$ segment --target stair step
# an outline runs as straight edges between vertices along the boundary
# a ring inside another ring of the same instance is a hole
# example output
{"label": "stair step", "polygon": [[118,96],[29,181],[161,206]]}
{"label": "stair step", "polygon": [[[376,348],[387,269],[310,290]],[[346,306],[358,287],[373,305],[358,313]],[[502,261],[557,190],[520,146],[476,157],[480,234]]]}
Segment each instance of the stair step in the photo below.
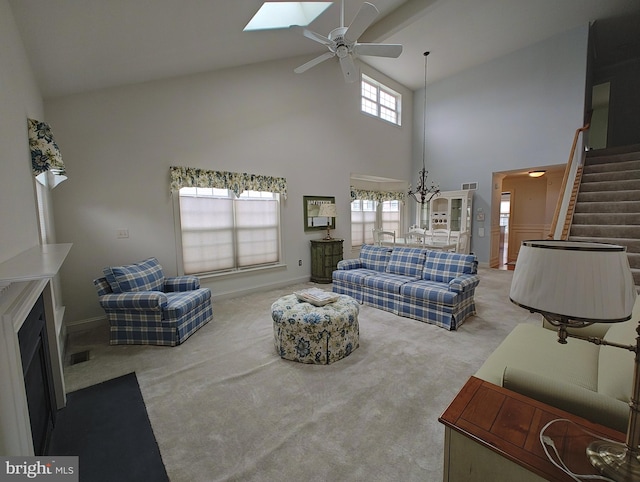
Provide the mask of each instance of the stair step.
{"label": "stair step", "polygon": [[573,218],[573,225],[606,225],[610,226],[631,225],[640,225],[640,212],[630,213],[619,213],[621,212],[614,213],[579,213],[575,212]]}
{"label": "stair step", "polygon": [[640,201],[623,201],[619,202],[583,202],[576,204],[575,213],[640,213]]}
{"label": "stair step", "polygon": [[615,171],[636,170],[640,170],[640,153],[627,154],[627,156],[633,156],[623,160],[616,158],[611,158],[601,159],[601,162],[594,162],[597,158],[585,159],[584,172],[589,174],[594,173],[610,172]]}
{"label": "stair step", "polygon": [[625,246],[636,289],[640,296],[640,145],[586,152],[578,194],[575,198],[575,204],[568,239],[574,241],[612,244]]}
{"label": "stair step", "polygon": [[577,203],[586,202],[609,202],[632,201],[640,201],[640,190],[635,189],[633,190],[609,191],[593,191],[579,192],[577,199]]}
{"label": "stair step", "polygon": [[[601,172],[583,172],[582,183],[588,183],[602,181],[618,181],[640,179],[640,168],[633,170],[620,170]],[[638,163],[640,167],[640,161]]]}
{"label": "stair step", "polygon": [[614,191],[620,191],[635,190],[640,191],[640,179],[622,179],[624,180],[609,181],[581,182],[579,192]]}
{"label": "stair step", "polygon": [[640,241],[640,225],[627,226],[607,225],[572,225],[570,232],[571,235],[582,236],[587,236],[620,238],[635,239]]}
{"label": "stair step", "polygon": [[640,158],[640,144],[636,144],[634,145],[620,146],[611,148],[599,149],[587,151],[586,156],[586,162],[590,163],[599,163],[618,162],[627,160]]}
{"label": "stair step", "polygon": [[571,241],[600,243],[618,245],[627,247],[627,254],[632,253],[640,253],[640,239],[626,238],[617,238],[610,236],[588,236],[575,235],[571,234],[568,239]]}

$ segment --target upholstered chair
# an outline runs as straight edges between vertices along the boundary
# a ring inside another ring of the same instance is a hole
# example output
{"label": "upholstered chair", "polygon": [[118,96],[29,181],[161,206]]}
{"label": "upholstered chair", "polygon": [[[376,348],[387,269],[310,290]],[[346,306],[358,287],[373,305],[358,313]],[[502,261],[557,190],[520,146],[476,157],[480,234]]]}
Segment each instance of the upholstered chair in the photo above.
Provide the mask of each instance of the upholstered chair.
{"label": "upholstered chair", "polygon": [[110,344],[141,344],[175,346],[182,343],[197,330],[213,318],[210,288],[200,288],[199,278],[191,276],[165,277],[161,266],[156,258],[150,258],[141,262],[129,265],[103,268],[104,277],[94,280],[101,307],[105,310],[110,326]]}

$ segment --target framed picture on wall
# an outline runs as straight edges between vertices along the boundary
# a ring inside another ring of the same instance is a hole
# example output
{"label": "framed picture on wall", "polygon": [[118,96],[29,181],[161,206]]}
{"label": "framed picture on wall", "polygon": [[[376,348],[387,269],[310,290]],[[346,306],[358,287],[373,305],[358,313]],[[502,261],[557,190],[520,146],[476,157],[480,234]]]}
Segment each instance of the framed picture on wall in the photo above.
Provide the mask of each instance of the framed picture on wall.
{"label": "framed picture on wall", "polygon": [[335,204],[335,197],[323,196],[303,196],[303,204],[304,226],[304,231],[311,231],[327,229],[327,223],[329,222],[329,229],[335,229],[335,217],[322,217],[318,215],[320,210],[320,205],[330,203]]}

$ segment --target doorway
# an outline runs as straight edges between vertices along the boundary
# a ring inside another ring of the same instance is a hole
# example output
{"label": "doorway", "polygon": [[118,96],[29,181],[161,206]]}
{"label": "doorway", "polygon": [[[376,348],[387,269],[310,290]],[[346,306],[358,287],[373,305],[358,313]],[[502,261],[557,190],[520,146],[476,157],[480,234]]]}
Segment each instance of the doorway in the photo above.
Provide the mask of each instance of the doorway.
{"label": "doorway", "polygon": [[498,269],[509,269],[508,260],[509,229],[511,206],[511,192],[501,192],[500,209],[500,219],[499,223],[500,227],[499,248],[499,262]]}
{"label": "doorway", "polygon": [[[564,175],[565,165],[550,165],[510,171],[494,172],[492,177],[493,189],[491,199],[491,220],[490,267],[504,269],[514,269],[520,246],[523,240],[538,239],[545,239],[551,227]],[[542,176],[532,176],[531,171],[544,171]]]}

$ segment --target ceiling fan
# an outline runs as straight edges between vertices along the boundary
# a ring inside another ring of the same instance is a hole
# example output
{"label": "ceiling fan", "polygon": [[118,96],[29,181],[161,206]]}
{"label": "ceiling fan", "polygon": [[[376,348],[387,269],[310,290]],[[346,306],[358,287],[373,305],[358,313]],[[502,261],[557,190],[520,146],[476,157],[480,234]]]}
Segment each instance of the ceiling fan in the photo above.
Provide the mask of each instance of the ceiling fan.
{"label": "ceiling fan", "polygon": [[294,73],[302,73],[324,61],[337,56],[346,82],[355,82],[359,77],[359,69],[353,59],[358,56],[371,56],[395,58],[399,57],[402,52],[403,46],[399,44],[360,43],[356,41],[372,23],[379,13],[378,9],[371,3],[364,2],[349,27],[344,27],[344,0],[343,0],[341,12],[341,26],[331,31],[327,37],[297,25],[290,27],[302,33],[306,37],[326,46],[329,51],[294,69]]}

